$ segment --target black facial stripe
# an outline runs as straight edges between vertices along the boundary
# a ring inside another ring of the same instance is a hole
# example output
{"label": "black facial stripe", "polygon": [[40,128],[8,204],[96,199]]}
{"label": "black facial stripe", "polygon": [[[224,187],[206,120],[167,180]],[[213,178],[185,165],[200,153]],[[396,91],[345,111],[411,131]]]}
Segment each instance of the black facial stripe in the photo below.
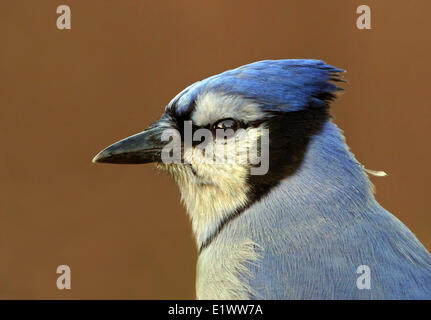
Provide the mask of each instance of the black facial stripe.
{"label": "black facial stripe", "polygon": [[275,114],[275,116],[266,121],[269,132],[269,169],[267,174],[263,175],[249,175],[247,179],[250,189],[248,196],[249,201],[254,202],[258,201],[265,195],[283,179],[295,173],[300,167],[307,150],[308,145],[312,137],[320,132],[325,122],[329,120],[329,107],[322,107],[318,108],[310,108],[299,111]]}
{"label": "black facial stripe", "polygon": [[172,120],[173,120],[177,130],[181,133],[181,136],[185,135],[184,134],[184,123],[185,121],[189,121],[191,120],[191,116],[194,111],[196,108],[196,100],[193,100],[190,105],[185,112],[179,113],[177,109],[177,101],[174,102],[166,112],[167,113],[168,113]]}
{"label": "black facial stripe", "polygon": [[[174,126],[179,132],[183,142],[184,138],[184,121],[192,121],[191,116],[197,106],[194,100],[191,107],[184,113],[178,114],[175,110],[176,105],[174,102],[167,111],[166,109],[166,115],[171,119]],[[238,122],[238,129],[246,129],[250,127],[259,127],[263,123],[268,120],[268,118],[264,118],[257,120],[246,122],[242,121],[239,119],[231,118]],[[198,126],[192,122],[192,135],[199,129],[207,129],[212,131],[214,139],[216,137],[215,130],[213,130],[213,125],[219,121],[224,119],[218,119],[218,120],[210,124],[203,126]],[[193,146],[200,144],[203,141],[192,141]]]}
{"label": "black facial stripe", "polygon": [[199,248],[199,254],[215,239],[228,223],[232,221],[243,213],[252,203],[249,203],[237,209],[232,213],[229,215],[224,217],[217,227],[217,228],[202,244]]}

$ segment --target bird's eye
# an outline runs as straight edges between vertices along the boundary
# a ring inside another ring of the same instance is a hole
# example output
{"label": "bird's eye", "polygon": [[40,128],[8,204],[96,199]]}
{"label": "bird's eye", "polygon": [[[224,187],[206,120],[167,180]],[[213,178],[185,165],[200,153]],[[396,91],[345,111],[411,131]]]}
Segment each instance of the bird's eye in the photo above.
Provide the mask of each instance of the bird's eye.
{"label": "bird's eye", "polygon": [[235,135],[236,130],[240,127],[240,123],[236,120],[231,118],[226,118],[228,119],[223,119],[218,121],[213,124],[212,129],[213,133],[214,133],[216,138],[219,139],[226,139],[231,137]]}
{"label": "bird's eye", "polygon": [[220,130],[225,130],[230,129],[234,131],[238,129],[239,127],[239,123],[235,119],[229,118],[228,119],[224,119],[220,120],[213,124],[213,130],[222,129]]}

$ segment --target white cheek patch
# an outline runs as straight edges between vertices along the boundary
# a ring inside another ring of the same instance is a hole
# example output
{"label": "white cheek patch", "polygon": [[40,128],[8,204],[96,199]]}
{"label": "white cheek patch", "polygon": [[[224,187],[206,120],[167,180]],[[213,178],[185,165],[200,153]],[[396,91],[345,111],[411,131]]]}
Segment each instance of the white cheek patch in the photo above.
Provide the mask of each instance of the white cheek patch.
{"label": "white cheek patch", "polygon": [[198,96],[196,100],[196,108],[191,117],[194,124],[201,126],[205,126],[213,123],[220,119],[231,118],[240,120],[246,123],[264,118],[264,113],[260,110],[259,105],[247,99],[237,96],[226,95],[222,93],[208,92]]}
{"label": "white cheek patch", "polygon": [[220,138],[214,139],[208,129],[199,129],[209,131],[209,137],[206,137],[204,142],[186,150],[184,157],[188,164],[192,164],[193,168],[203,177],[210,180],[215,180],[214,171],[225,172],[229,172],[234,168],[250,169],[250,174],[255,175],[262,175],[267,173],[269,168],[269,130],[263,126],[257,127],[252,127],[245,129],[238,129],[232,137],[226,139]]}

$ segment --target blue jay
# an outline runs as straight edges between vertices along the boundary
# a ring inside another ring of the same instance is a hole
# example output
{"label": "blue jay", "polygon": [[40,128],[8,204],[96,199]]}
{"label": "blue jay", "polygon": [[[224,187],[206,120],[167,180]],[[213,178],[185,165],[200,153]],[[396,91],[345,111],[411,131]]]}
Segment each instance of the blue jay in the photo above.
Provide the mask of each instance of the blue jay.
{"label": "blue jay", "polygon": [[[122,140],[104,149],[94,158],[92,162],[133,164],[154,162],[161,169],[170,173],[179,185],[182,200],[190,217],[199,252],[197,266],[196,289],[198,299],[431,299],[431,255],[405,225],[378,204],[373,195],[373,188],[363,167],[349,150],[340,129],[330,120],[329,105],[341,90],[338,85],[342,80],[342,70],[317,60],[292,59],[260,61],[227,71],[195,83],[181,92],[168,104],[162,117],[142,132]],[[245,131],[249,139],[240,146],[240,152],[246,151],[266,137],[268,142],[268,167],[264,174],[251,174],[255,165],[248,161],[229,163],[204,163],[192,160],[182,161],[199,148],[194,142],[186,147],[184,142],[186,121],[192,130],[207,129],[215,137],[211,144],[218,139],[217,130],[234,132],[223,137],[223,142],[233,138],[239,129]],[[176,129],[181,140],[181,161],[166,163],[162,160],[163,150],[172,140],[162,139],[163,133],[169,129]]]}

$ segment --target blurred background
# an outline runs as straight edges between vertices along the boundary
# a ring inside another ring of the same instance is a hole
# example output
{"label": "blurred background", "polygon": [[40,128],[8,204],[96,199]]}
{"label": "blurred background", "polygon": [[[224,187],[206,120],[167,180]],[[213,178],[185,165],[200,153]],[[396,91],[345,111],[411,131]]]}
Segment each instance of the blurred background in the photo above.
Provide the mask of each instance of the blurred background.
{"label": "blurred background", "polygon": [[[168,177],[155,171],[152,165],[132,166],[96,165],[91,163],[92,157],[103,148],[117,140],[140,131],[160,116],[169,100],[189,84],[225,70],[259,60],[289,58],[315,58],[347,70],[345,94],[331,106],[335,122],[343,129],[349,145],[357,158],[369,169],[387,171],[387,178],[370,177],[377,188],[378,201],[405,223],[431,251],[431,214],[428,206],[431,172],[429,168],[431,111],[429,99],[431,44],[429,40],[431,1],[404,1],[227,1],[62,0],[58,1],[2,0],[0,7],[0,298],[105,299],[193,299],[197,253],[188,219],[180,202],[177,187]],[[58,290],[56,268],[62,264],[70,265],[72,272],[72,290]],[[58,30],[56,7],[62,4],[71,6],[72,30]],[[371,30],[358,30],[356,9],[361,3],[371,6]]]}

